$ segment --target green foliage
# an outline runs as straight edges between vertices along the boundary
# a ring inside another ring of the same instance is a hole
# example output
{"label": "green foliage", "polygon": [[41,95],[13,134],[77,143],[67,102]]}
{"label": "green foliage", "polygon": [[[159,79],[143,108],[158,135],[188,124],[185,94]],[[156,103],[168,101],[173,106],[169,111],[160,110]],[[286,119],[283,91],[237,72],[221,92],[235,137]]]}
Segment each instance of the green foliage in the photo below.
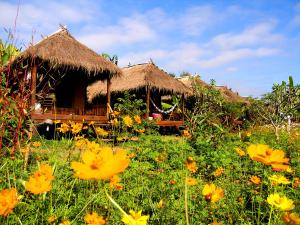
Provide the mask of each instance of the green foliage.
{"label": "green foliage", "polygon": [[298,85],[294,86],[293,78],[290,75],[288,84],[284,81],[280,84],[274,84],[272,88],[272,92],[265,94],[261,100],[255,102],[256,113],[263,119],[265,123],[272,125],[274,129],[277,136],[278,136],[278,131],[279,127],[283,125],[287,121],[287,117],[290,117],[292,119],[299,117],[299,113],[298,108],[300,104],[300,86]]}
{"label": "green foliage", "polygon": [[124,97],[122,98],[118,98],[118,103],[115,104],[115,109],[122,113],[122,114],[127,115],[133,116],[138,115],[143,115],[145,112],[145,106],[146,106],[142,99],[136,99],[135,96],[136,98],[135,94],[131,94],[127,91],[124,92]]}
{"label": "green foliage", "polygon": [[[296,208],[292,211],[299,215],[300,209],[298,200],[300,196],[298,189],[293,187],[293,183],[276,186],[272,185],[268,177],[275,174],[270,167],[251,160],[248,156],[239,156],[235,150],[236,146],[245,149],[251,143],[264,143],[275,149],[282,149],[291,160],[289,164],[294,170],[293,174],[280,172],[291,181],[295,178],[300,177],[299,169],[300,161],[299,155],[300,141],[296,131],[291,135],[283,132],[279,142],[275,140],[271,132],[266,129],[252,130],[252,134],[247,139],[241,140],[236,134],[210,135],[205,133],[197,138],[196,144],[192,146],[189,141],[181,137],[161,136],[141,136],[138,141],[122,143],[120,147],[128,149],[130,154],[133,154],[129,168],[121,175],[123,190],[119,191],[109,189],[108,181],[87,181],[76,179],[70,166],[71,161],[78,161],[81,152],[75,148],[72,140],[50,141],[39,139],[43,145],[39,147],[32,147],[28,162],[28,167],[23,170],[24,160],[20,154],[14,161],[4,157],[0,158],[0,190],[14,186],[23,197],[13,213],[6,218],[0,216],[0,224],[46,224],[49,216],[57,217],[55,224],[59,224],[63,219],[69,219],[74,224],[84,224],[84,215],[90,212],[95,211],[104,216],[110,225],[121,224],[121,214],[107,199],[105,192],[109,192],[115,201],[127,212],[132,209],[136,211],[142,210],[143,215],[150,215],[149,224],[186,224],[185,213],[185,176],[195,178],[199,184],[192,186],[188,186],[187,192],[188,200],[188,212],[190,224],[209,224],[215,220],[224,224],[268,224],[271,208],[266,201],[268,195],[278,191],[294,201]],[[25,191],[23,183],[37,168],[39,161],[50,164],[55,168],[54,173],[53,189],[45,195],[35,196]],[[213,183],[225,191],[224,198],[213,204],[207,202],[202,194],[203,186],[208,183]],[[185,165],[187,157],[192,157],[198,168],[196,173],[188,172]],[[271,218],[271,224],[282,224],[281,217],[283,213],[275,209]],[[258,185],[253,184],[249,178],[254,175],[261,177],[263,182]],[[219,168],[224,168],[224,173],[219,176],[214,175],[214,171]]]}
{"label": "green foliage", "polygon": [[20,82],[15,75],[15,71],[9,66],[12,60],[19,52],[17,48],[11,44],[5,43],[4,44],[0,38],[0,81],[1,79],[0,88],[0,152],[4,146],[7,149],[11,147],[10,152],[13,156],[16,147],[19,143],[19,138],[21,138],[24,133],[24,129],[26,121],[27,106],[28,92],[24,87],[24,81]]}

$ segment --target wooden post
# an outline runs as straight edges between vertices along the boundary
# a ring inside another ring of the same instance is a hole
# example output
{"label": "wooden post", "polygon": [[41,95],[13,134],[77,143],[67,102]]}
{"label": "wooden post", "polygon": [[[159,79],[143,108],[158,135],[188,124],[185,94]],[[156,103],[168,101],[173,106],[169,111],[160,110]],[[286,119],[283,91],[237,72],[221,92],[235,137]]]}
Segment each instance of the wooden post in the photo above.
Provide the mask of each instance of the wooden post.
{"label": "wooden post", "polygon": [[109,119],[109,115],[111,108],[111,80],[109,77],[107,80],[107,94],[106,98],[107,102],[107,110],[106,114],[108,120]]}
{"label": "wooden post", "polygon": [[181,99],[182,103],[181,102],[182,106],[182,121],[184,121],[184,113],[185,107],[184,102],[185,104],[184,98],[184,94],[182,94],[182,101]]}
{"label": "wooden post", "polygon": [[150,107],[150,86],[147,86],[146,89],[147,94],[146,97],[146,119],[148,120],[149,119]]}
{"label": "wooden post", "polygon": [[31,70],[31,105],[33,108],[34,109],[36,101],[36,91],[37,75],[37,66],[38,65],[34,64]]}

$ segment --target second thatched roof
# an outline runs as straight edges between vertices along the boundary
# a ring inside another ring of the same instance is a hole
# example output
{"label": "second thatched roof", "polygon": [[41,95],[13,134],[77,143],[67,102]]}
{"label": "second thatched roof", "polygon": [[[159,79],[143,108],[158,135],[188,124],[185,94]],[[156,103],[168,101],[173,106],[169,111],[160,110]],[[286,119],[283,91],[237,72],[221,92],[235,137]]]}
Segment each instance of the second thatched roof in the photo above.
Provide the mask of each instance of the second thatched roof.
{"label": "second thatched roof", "polygon": [[121,71],[116,65],[109,61],[105,59],[100,55],[78,41],[69,33],[67,29],[63,28],[51,35],[45,38],[36,44],[31,46],[19,55],[16,60],[33,60],[31,59],[39,60],[43,62],[47,62],[51,68],[60,68],[85,71],[88,76],[100,76],[101,79],[101,73],[108,73],[112,75],[120,75]]}
{"label": "second thatched roof", "polygon": [[[111,92],[120,92],[128,90],[136,90],[147,87],[161,91],[170,94],[170,93],[181,94],[186,94],[190,93],[190,89],[186,87],[183,83],[172,77],[164,71],[159,68],[153,63],[146,63],[127,67],[122,69],[122,76],[113,78],[111,82]],[[106,82],[98,81],[88,87],[88,91],[87,95],[90,102],[97,96],[106,94]]]}
{"label": "second thatched roof", "polygon": [[231,89],[226,86],[213,86],[208,84],[202,80],[201,81],[200,77],[194,76],[185,76],[187,77],[179,78],[178,80],[184,83],[186,86],[192,90],[194,90],[194,86],[197,85],[208,88],[213,88],[219,91],[225,100],[229,102],[233,102],[250,103],[244,97],[240,96],[237,92],[233,92]]}

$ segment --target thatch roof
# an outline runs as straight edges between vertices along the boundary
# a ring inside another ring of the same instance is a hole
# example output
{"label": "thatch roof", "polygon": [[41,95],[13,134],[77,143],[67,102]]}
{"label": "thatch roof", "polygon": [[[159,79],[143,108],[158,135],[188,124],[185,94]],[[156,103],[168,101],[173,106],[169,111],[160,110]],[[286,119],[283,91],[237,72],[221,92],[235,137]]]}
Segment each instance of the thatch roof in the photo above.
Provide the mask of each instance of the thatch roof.
{"label": "thatch roof", "polygon": [[[147,87],[148,85],[151,89],[155,89],[167,93],[185,94],[190,93],[190,89],[188,88],[182,83],[162,70],[152,63],[146,63],[127,67],[122,69],[122,76],[113,78],[111,82],[111,92],[122,92],[126,90],[135,90]],[[91,101],[97,96],[106,94],[106,82],[98,81],[88,87],[88,100]]]}
{"label": "thatch roof", "polygon": [[95,52],[84,45],[71,36],[67,29],[63,28],[51,35],[46,37],[36,44],[30,47],[26,50],[20,54],[17,60],[30,60],[34,58],[43,62],[47,62],[51,68],[60,68],[85,71],[87,75],[99,76],[102,73],[107,73],[111,75],[117,75],[121,74],[121,70],[117,66],[111,62],[105,59],[100,55]]}
{"label": "thatch roof", "polygon": [[178,78],[178,80],[185,84],[188,88],[192,89],[195,85],[199,85],[201,86],[208,87],[209,85],[198,77],[198,76],[193,77],[189,76],[184,76],[186,77],[182,77]]}
{"label": "thatch roof", "polygon": [[215,86],[216,89],[219,90],[225,99],[226,100],[230,102],[241,102],[248,103],[248,101],[244,98],[237,93],[239,92],[233,92],[230,87],[229,89],[227,86]]}
{"label": "thatch roof", "polygon": [[244,97],[240,96],[237,92],[233,92],[231,89],[226,86],[213,86],[206,83],[198,77],[191,76],[187,76],[185,77],[177,79],[182,82],[188,87],[193,90],[193,88],[196,84],[197,85],[203,86],[207,88],[212,88],[212,87],[220,91],[220,92],[226,101],[231,102],[236,102],[249,103]]}

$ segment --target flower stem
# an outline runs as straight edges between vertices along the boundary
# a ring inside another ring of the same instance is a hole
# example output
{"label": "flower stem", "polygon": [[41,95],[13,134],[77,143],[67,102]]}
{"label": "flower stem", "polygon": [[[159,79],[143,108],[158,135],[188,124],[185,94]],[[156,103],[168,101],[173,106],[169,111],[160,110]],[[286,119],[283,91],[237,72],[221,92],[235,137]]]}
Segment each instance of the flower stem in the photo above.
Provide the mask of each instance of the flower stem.
{"label": "flower stem", "polygon": [[185,213],[186,221],[186,225],[189,225],[189,221],[188,208],[188,192],[187,181],[186,183],[187,175],[185,178]]}
{"label": "flower stem", "polygon": [[270,212],[268,223],[268,225],[272,224],[271,223],[271,219],[273,211],[273,207],[272,205]]}

